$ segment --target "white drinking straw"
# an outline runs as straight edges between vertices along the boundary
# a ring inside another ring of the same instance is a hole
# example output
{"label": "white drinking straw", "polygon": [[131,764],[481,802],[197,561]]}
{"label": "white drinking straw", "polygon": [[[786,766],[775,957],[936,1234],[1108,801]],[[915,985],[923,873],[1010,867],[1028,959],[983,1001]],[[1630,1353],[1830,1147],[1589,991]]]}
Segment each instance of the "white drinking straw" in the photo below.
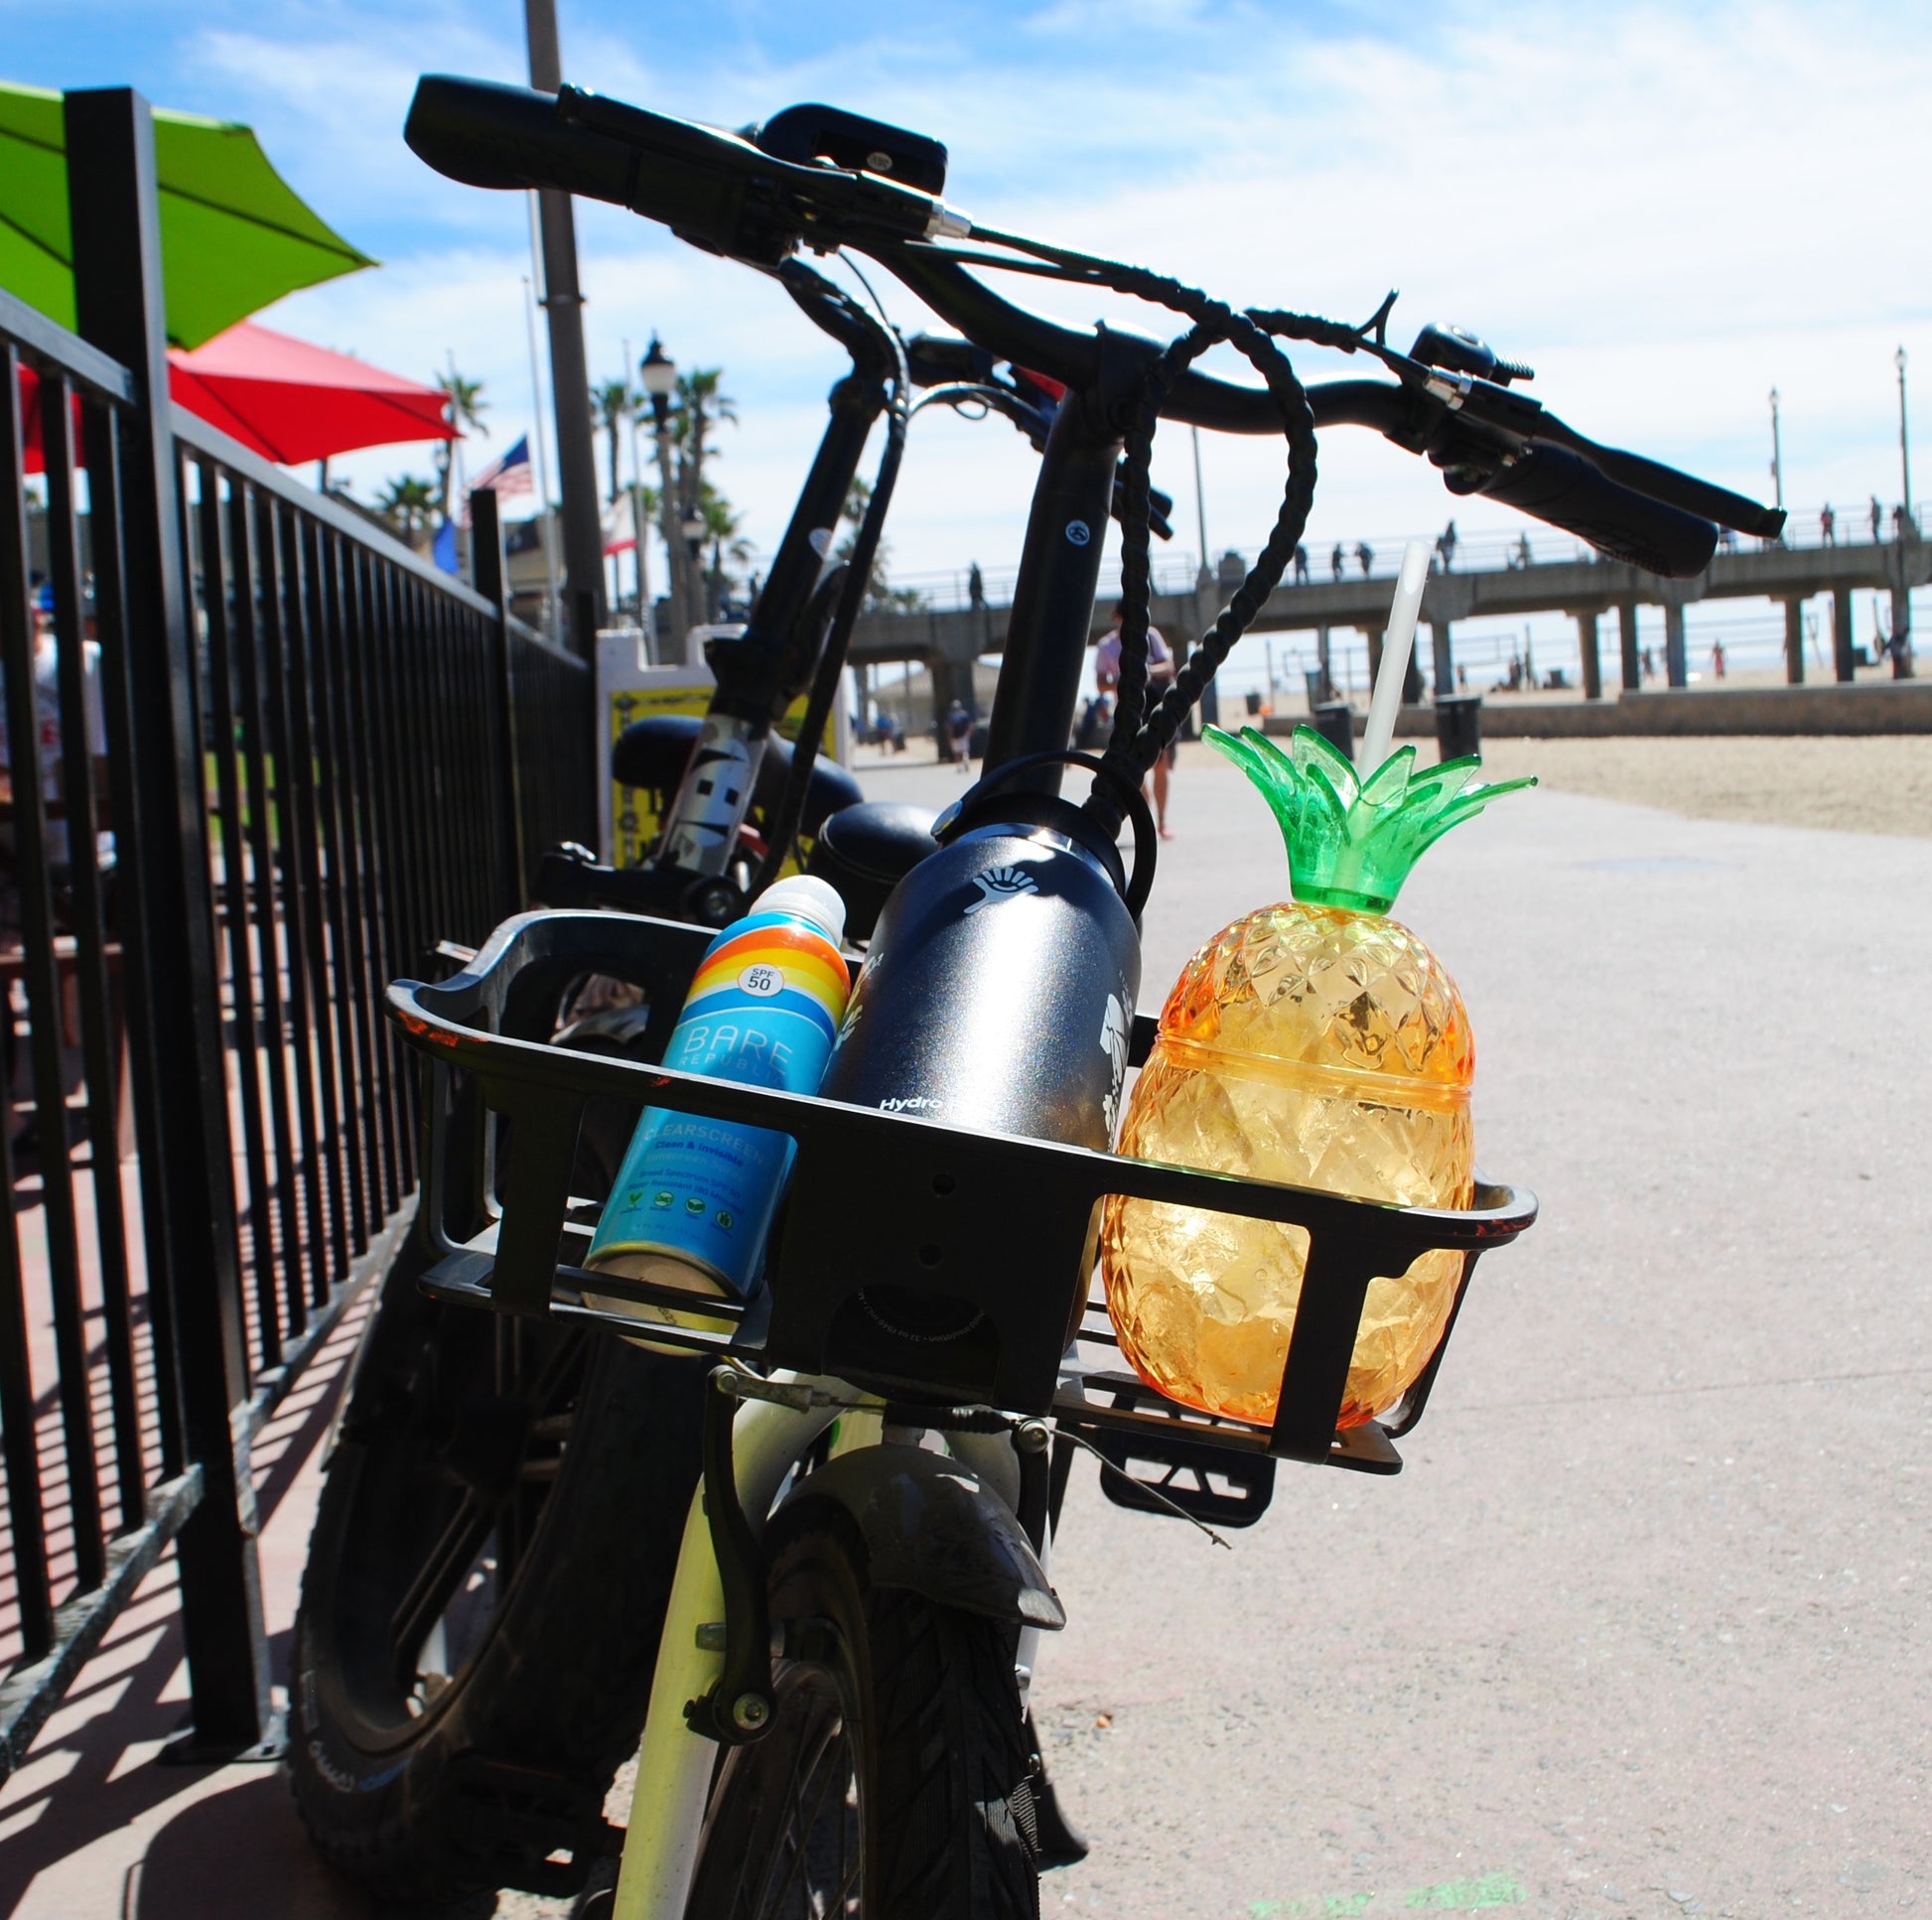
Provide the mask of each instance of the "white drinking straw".
{"label": "white drinking straw", "polygon": [[1406,544],[1362,744],[1361,772],[1364,779],[1373,774],[1389,754],[1429,569],[1431,546],[1426,540],[1416,539]]}

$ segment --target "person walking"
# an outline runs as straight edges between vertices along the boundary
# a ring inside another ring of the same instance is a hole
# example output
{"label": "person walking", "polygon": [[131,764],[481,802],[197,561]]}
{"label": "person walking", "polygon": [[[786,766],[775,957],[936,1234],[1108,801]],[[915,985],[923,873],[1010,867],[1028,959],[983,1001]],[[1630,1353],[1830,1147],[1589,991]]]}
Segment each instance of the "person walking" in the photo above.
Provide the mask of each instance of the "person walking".
{"label": "person walking", "polygon": [[1459,541],[1454,521],[1450,519],[1436,544],[1437,550],[1443,561],[1445,572],[1452,571],[1453,557]]}
{"label": "person walking", "polygon": [[1716,639],[1711,649],[1711,658],[1715,678],[1722,681],[1726,675],[1726,653],[1722,639]]}
{"label": "person walking", "polygon": [[1882,507],[1878,498],[1875,494],[1870,497],[1869,508],[1869,517],[1872,543],[1876,544],[1881,541],[1883,521]]}
{"label": "person walking", "polygon": [[[1112,701],[1120,682],[1122,603],[1114,607],[1111,626],[1095,647],[1095,677],[1102,696]],[[1159,630],[1150,622],[1148,629],[1148,680],[1146,708],[1151,711],[1174,680],[1176,668],[1173,653]],[[1177,755],[1177,746],[1171,741],[1151,769],[1152,794],[1160,838],[1173,838],[1167,819],[1171,777]]]}
{"label": "person walking", "polygon": [[1306,545],[1298,544],[1295,551],[1294,562],[1294,580],[1296,585],[1310,584],[1310,557]]}
{"label": "person walking", "polygon": [[946,718],[947,731],[953,756],[962,775],[969,774],[971,769],[971,751],[972,717],[963,702],[955,696],[950,705]]}
{"label": "person walking", "polygon": [[1355,555],[1364,579],[1369,578],[1373,569],[1374,555],[1372,548],[1364,541],[1359,541],[1356,546]]}
{"label": "person walking", "polygon": [[1345,556],[1343,544],[1337,541],[1331,553],[1331,568],[1333,580],[1338,584],[1343,578]]}
{"label": "person walking", "polygon": [[1819,515],[1822,543],[1826,546],[1835,546],[1835,512],[1828,501],[1822,507]]}

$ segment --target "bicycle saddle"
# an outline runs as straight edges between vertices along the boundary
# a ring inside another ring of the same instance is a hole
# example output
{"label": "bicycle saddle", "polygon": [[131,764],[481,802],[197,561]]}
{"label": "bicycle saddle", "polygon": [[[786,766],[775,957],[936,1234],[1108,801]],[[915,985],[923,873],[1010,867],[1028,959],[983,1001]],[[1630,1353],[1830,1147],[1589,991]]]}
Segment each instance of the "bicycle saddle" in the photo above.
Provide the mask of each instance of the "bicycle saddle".
{"label": "bicycle saddle", "polygon": [[807,872],[833,885],[847,904],[846,935],[853,940],[869,939],[888,897],[904,875],[938,847],[931,833],[933,810],[905,803],[873,801],[845,808],[825,819],[807,861]]}

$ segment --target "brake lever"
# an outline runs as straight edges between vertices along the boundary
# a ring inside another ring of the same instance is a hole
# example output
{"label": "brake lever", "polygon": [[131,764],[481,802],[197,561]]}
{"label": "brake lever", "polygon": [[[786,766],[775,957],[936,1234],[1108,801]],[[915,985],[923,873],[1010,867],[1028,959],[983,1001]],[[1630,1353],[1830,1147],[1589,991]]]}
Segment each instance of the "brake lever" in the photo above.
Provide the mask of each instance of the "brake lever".
{"label": "brake lever", "polygon": [[799,242],[822,254],[847,244],[966,236],[972,224],[935,196],[877,175],[824,164],[805,165],[765,151],[740,134],[651,112],[566,82],[557,93],[556,112],[562,120],[622,143],[638,154],[701,169],[733,190],[721,205],[705,209],[716,223],[711,229],[673,227],[685,237],[756,264],[773,264],[788,248],[781,241]]}
{"label": "brake lever", "polygon": [[[1363,338],[1359,346],[1398,376],[1404,387],[1439,410],[1438,421],[1452,419],[1501,438],[1501,453],[1540,445],[1564,449],[1587,461],[1611,480],[1659,502],[1749,535],[1774,539],[1785,525],[1786,513],[1638,455],[1600,445],[1567,424],[1532,397],[1497,381],[1416,359],[1375,339]],[[1434,444],[1440,436],[1427,431],[1423,439]]]}

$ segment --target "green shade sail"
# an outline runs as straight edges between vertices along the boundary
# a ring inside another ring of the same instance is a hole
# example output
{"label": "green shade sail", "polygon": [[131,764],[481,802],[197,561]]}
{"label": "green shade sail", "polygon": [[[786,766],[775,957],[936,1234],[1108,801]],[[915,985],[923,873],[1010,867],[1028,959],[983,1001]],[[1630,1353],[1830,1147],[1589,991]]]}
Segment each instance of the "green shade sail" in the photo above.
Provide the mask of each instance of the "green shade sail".
{"label": "green shade sail", "polygon": [[[153,110],[168,334],[171,343],[190,350],[290,292],[375,263],[319,218],[276,172],[248,127],[159,108]],[[74,326],[62,94],[47,90],[0,83],[0,285],[67,329]]]}
{"label": "green shade sail", "polygon": [[1298,726],[1286,754],[1253,728],[1236,737],[1208,724],[1202,737],[1246,773],[1274,811],[1289,855],[1292,892],[1302,902],[1385,914],[1417,860],[1437,839],[1504,793],[1536,783],[1533,775],[1499,782],[1481,782],[1479,757],[1465,756],[1419,769],[1413,746],[1400,747],[1362,781],[1348,760],[1314,730]]}

